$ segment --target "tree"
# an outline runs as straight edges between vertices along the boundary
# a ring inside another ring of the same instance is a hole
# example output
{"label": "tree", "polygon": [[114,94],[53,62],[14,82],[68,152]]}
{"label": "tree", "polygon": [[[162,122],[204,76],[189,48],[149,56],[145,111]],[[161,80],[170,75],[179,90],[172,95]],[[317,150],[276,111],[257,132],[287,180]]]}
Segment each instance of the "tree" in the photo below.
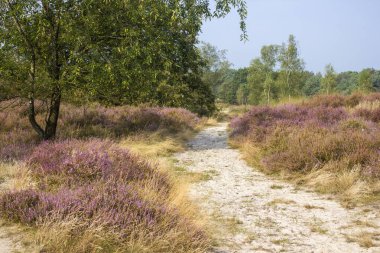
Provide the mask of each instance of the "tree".
{"label": "tree", "polygon": [[218,98],[220,98],[220,93],[223,93],[222,89],[222,85],[226,80],[231,73],[231,64],[226,58],[226,50],[220,50],[214,46],[209,43],[202,43],[200,47],[200,54],[202,59],[204,63],[203,70],[202,81],[209,87],[211,87],[213,94]]}
{"label": "tree", "polygon": [[379,70],[375,70],[373,74],[373,86],[375,90],[376,91],[380,91],[380,72]]}
{"label": "tree", "polygon": [[246,105],[248,104],[248,100],[249,92],[248,86],[247,84],[244,84],[240,85],[237,91],[237,100],[238,104],[242,105]]}
{"label": "tree", "polygon": [[264,89],[263,85],[266,79],[265,66],[259,58],[255,58],[252,62],[249,68],[248,73],[248,87],[249,91],[248,102],[250,104],[257,105],[261,102]]}
{"label": "tree", "polygon": [[225,78],[222,84],[221,85],[218,97],[226,103],[232,104],[236,104],[238,102],[237,99],[237,92],[240,86],[247,83],[247,79],[248,73],[247,68],[242,68],[235,70],[236,69],[231,69],[227,72],[226,73]]}
{"label": "tree", "polygon": [[359,76],[358,72],[350,71],[345,71],[347,72],[342,72],[338,74],[336,80],[337,82],[336,87],[336,91],[347,95],[358,89],[358,76]]}
{"label": "tree", "polygon": [[[201,60],[195,45],[204,19],[224,17],[232,8],[236,8],[241,18],[242,39],[246,39],[245,19],[247,11],[244,0],[215,0],[215,9],[212,11],[210,1],[186,0],[151,0],[143,1],[125,0],[103,1],[80,0],[0,0],[0,49],[2,58],[0,78],[19,86],[16,90],[21,98],[27,94],[29,107],[28,117],[33,128],[42,139],[55,138],[60,111],[61,99],[70,97],[81,89],[89,100],[96,100],[106,104],[135,104],[146,102],[160,105],[185,106],[201,114],[211,113],[214,108],[213,97],[209,88],[201,80]],[[47,104],[47,115],[44,122],[37,122],[36,117],[35,100],[45,100]]]}
{"label": "tree", "polygon": [[370,92],[374,90],[373,84],[372,73],[375,71],[371,69],[364,69],[359,73],[358,82],[358,87],[360,91],[365,92]]}
{"label": "tree", "polygon": [[312,73],[306,80],[305,84],[302,89],[304,95],[308,96],[312,96],[318,94],[321,88],[322,73],[318,73],[316,74]]}
{"label": "tree", "polygon": [[281,69],[284,87],[283,88],[283,95],[288,95],[289,99],[293,95],[299,93],[300,89],[300,84],[297,78],[304,68],[304,64],[303,60],[299,58],[299,54],[296,41],[294,35],[290,35],[287,44],[284,43],[281,48],[279,56],[279,60],[281,64]]}
{"label": "tree", "polygon": [[277,63],[277,60],[280,47],[276,45],[270,45],[268,46],[263,46],[261,50],[261,59],[264,65],[264,69],[266,76],[266,78],[264,84],[264,91],[263,89],[265,99],[269,105],[272,95],[273,91],[273,87],[275,83],[273,79],[273,75],[274,69]]}
{"label": "tree", "polygon": [[335,90],[337,81],[336,80],[337,76],[335,71],[332,65],[330,64],[328,64],[325,68],[325,74],[321,82],[322,91],[326,93],[326,94],[330,94],[331,92]]}

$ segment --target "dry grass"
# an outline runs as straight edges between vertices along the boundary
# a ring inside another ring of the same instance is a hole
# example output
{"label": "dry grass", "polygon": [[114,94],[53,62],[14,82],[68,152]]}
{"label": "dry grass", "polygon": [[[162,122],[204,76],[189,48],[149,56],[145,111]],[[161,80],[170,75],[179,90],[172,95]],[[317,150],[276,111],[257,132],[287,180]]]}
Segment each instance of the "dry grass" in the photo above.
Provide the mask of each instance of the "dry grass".
{"label": "dry grass", "polygon": [[363,109],[372,110],[370,111],[380,108],[380,101],[376,100],[374,101],[363,101],[358,104],[358,105],[353,108],[353,112],[354,111],[358,109]]}
{"label": "dry grass", "polygon": [[285,188],[283,186],[274,184],[273,185],[272,184],[270,188],[273,189],[279,190]]}
{"label": "dry grass", "polygon": [[326,208],[322,207],[312,205],[308,204],[307,204],[303,206],[305,207],[305,208],[310,210],[313,209],[321,209],[322,210]]}
{"label": "dry grass", "polygon": [[15,162],[16,163],[0,163],[0,182],[1,180],[0,188],[2,191],[17,190],[15,191],[29,189],[36,187],[32,177],[31,172],[23,163],[19,163]]}
{"label": "dry grass", "polygon": [[250,165],[260,169],[267,174],[292,182],[299,186],[307,186],[323,194],[331,194],[339,199],[347,207],[380,200],[380,176],[378,152],[380,145],[379,132],[380,134],[379,122],[380,94],[376,93],[365,96],[358,94],[347,97],[335,95],[331,96],[321,96],[310,100],[300,99],[284,105],[279,104],[275,107],[254,107],[248,113],[231,121],[231,136],[229,143],[242,151],[244,158]]}
{"label": "dry grass", "polygon": [[275,199],[271,201],[266,204],[266,205],[271,206],[284,205],[288,205],[295,204],[296,202],[292,200],[284,199]]}
{"label": "dry grass", "polygon": [[359,233],[347,236],[347,241],[351,242],[355,242],[359,244],[361,247],[368,248],[374,247],[375,245],[374,241],[375,237],[379,235],[379,234],[364,231]]}

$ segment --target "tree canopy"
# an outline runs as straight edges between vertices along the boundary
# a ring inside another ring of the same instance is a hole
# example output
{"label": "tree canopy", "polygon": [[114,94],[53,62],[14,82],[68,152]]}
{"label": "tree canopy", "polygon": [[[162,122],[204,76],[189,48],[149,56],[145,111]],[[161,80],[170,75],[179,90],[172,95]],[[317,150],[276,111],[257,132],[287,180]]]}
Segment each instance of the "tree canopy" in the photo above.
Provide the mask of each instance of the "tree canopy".
{"label": "tree canopy", "polygon": [[[144,1],[128,0],[100,1],[86,0],[0,0],[0,91],[10,96],[29,98],[29,118],[33,127],[42,138],[49,139],[55,136],[61,100],[92,101],[115,105],[148,103],[161,105],[186,107],[200,114],[209,114],[215,109],[214,100],[210,87],[201,80],[204,63],[196,46],[202,23],[206,19],[223,17],[235,7],[241,18],[242,39],[246,39],[245,18],[247,14],[244,0],[215,0],[213,5],[207,0],[150,0]],[[34,105],[36,99],[44,101],[48,104],[46,121],[37,123]]]}

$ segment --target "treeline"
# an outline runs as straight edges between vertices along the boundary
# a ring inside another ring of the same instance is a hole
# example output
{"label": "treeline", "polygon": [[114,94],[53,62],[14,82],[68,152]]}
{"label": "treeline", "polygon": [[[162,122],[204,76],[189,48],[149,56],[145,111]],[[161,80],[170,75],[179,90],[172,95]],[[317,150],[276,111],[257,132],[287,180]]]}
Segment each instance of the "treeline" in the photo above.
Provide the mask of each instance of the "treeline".
{"label": "treeline", "polygon": [[365,69],[360,72],[349,71],[337,73],[331,64],[326,65],[324,73],[314,73],[305,69],[305,63],[300,57],[297,43],[294,36],[290,35],[288,41],[280,45],[269,45],[262,47],[260,57],[253,59],[248,68],[233,69],[231,64],[225,57],[226,51],[218,49],[210,44],[205,43],[200,46],[201,53],[207,64],[204,70],[203,81],[210,86],[218,101],[233,104],[268,104],[283,99],[288,99],[293,97],[310,96],[318,94],[323,94],[338,93],[347,95],[358,91],[363,92],[380,91],[380,70],[370,69]]}

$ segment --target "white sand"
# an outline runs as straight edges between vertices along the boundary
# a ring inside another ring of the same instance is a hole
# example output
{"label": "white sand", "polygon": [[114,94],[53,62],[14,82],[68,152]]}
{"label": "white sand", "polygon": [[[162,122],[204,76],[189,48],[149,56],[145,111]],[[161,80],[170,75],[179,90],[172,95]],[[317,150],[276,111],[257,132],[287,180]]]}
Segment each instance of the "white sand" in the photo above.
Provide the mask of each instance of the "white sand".
{"label": "white sand", "polygon": [[[215,235],[219,246],[213,252],[329,252],[337,253],[364,252],[380,252],[380,210],[374,208],[364,211],[359,208],[352,210],[345,209],[337,202],[315,193],[302,190],[297,190],[290,184],[274,180],[260,172],[250,167],[242,160],[238,151],[230,148],[227,143],[227,124],[221,124],[217,126],[208,128],[198,134],[194,140],[190,142],[188,151],[175,155],[179,166],[185,167],[188,171],[206,173],[210,179],[193,184],[190,190],[190,196],[210,220],[210,224],[216,231]],[[347,238],[356,236],[361,233],[373,233],[374,247],[366,248]],[[362,225],[358,225],[359,220]]]}

